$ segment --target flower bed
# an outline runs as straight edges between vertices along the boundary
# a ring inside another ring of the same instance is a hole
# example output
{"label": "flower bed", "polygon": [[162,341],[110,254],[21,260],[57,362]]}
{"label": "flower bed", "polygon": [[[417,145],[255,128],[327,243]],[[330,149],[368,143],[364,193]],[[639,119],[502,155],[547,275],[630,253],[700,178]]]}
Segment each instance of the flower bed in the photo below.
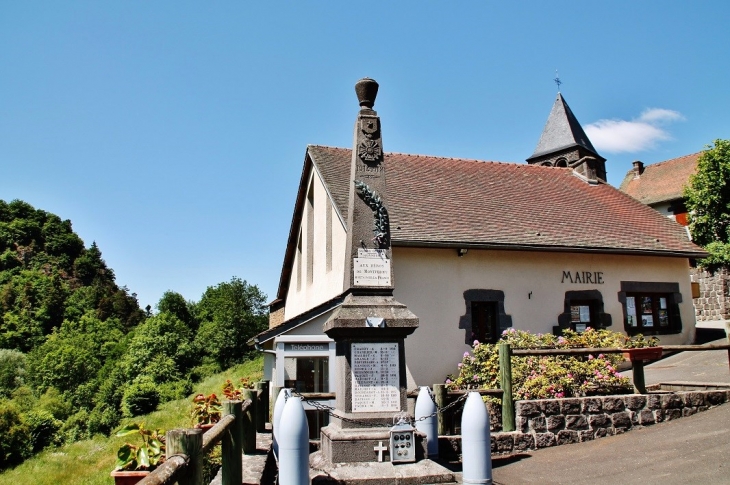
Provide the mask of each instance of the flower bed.
{"label": "flower bed", "polygon": [[[631,391],[629,379],[620,375],[616,368],[623,360],[621,354],[599,354],[584,356],[544,356],[512,357],[512,385],[513,395],[516,400],[575,397]],[[628,337],[615,331],[588,329],[580,334],[566,329],[561,337],[550,334],[532,334],[522,330],[507,329],[499,340],[510,344],[513,349],[567,348],[639,348],[655,345],[652,339],[646,340],[640,335]],[[449,375],[446,382],[453,389],[486,388],[499,388],[499,361],[497,345],[474,341],[472,352],[465,352],[457,375]]]}

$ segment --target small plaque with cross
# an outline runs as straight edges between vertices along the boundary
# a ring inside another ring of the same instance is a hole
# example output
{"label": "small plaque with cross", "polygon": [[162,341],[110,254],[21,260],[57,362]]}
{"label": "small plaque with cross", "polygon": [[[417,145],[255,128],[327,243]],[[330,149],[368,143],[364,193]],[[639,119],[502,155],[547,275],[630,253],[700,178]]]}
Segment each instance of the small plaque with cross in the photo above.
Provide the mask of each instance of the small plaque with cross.
{"label": "small plaque with cross", "polygon": [[378,462],[383,462],[383,452],[388,450],[388,447],[383,445],[383,441],[379,441],[378,445],[374,447],[374,451],[378,452]]}

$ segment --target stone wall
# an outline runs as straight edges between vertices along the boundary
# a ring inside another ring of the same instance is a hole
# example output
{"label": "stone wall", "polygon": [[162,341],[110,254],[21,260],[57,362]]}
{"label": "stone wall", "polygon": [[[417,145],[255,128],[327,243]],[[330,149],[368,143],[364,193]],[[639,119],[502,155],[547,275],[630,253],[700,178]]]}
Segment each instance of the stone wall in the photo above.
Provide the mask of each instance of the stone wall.
{"label": "stone wall", "polygon": [[[616,396],[516,401],[516,431],[491,433],[491,446],[493,454],[513,453],[565,444],[582,442],[623,433],[630,430],[691,415],[730,401],[730,390],[711,390]],[[444,459],[455,459],[460,452],[460,436],[440,437],[440,451]]]}
{"label": "stone wall", "polygon": [[269,328],[275,327],[284,322],[284,314],[285,307],[280,308],[275,310],[272,308],[270,309],[269,318]]}
{"label": "stone wall", "polygon": [[700,297],[693,299],[697,322],[713,321],[722,320],[730,318],[730,272],[726,269],[717,270],[714,274],[700,268],[691,268],[691,280],[700,284]]}

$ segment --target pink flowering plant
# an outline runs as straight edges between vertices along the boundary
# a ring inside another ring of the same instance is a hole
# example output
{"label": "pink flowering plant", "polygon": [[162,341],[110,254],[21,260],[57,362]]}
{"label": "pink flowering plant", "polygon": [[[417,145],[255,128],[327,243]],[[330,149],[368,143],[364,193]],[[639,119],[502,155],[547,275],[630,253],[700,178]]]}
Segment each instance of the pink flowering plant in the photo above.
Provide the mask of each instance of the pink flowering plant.
{"label": "pink flowering plant", "polygon": [[[513,396],[517,399],[537,399],[569,397],[629,390],[629,379],[620,375],[616,368],[623,360],[622,354],[617,353],[583,356],[538,356],[512,357]],[[533,334],[522,330],[507,329],[499,341],[508,343],[515,349],[564,348],[630,348],[656,345],[655,339],[646,340],[640,335],[629,337],[616,332],[588,328],[585,332],[579,333],[567,329],[561,337],[550,334]],[[474,341],[472,351],[463,353],[462,361],[458,364],[459,373],[448,376],[446,382],[452,389],[499,388],[499,362],[497,346]]]}

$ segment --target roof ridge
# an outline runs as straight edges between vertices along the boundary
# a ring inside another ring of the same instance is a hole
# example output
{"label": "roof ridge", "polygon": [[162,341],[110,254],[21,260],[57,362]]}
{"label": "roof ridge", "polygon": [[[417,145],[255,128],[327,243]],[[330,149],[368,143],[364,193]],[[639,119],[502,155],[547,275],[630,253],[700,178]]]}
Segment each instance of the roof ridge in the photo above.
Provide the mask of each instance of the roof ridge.
{"label": "roof ridge", "polygon": [[329,148],[341,150],[351,150],[351,148],[346,148],[333,146],[327,145],[313,144],[309,144],[308,143],[307,148],[313,147],[320,148]]}
{"label": "roof ridge", "polygon": [[658,165],[661,165],[667,163],[676,161],[681,159],[698,155],[700,155],[706,150],[702,150],[697,152],[680,156],[670,159],[652,163],[646,164],[644,168],[654,167]]}
{"label": "roof ridge", "polygon": [[[463,161],[468,162],[487,163],[511,165],[527,166],[527,164],[523,162],[488,160],[483,160],[472,158],[451,157],[447,156],[434,155],[410,153],[394,151],[386,151],[383,155],[396,155],[421,158],[428,158],[446,160]],[[308,144],[307,148],[321,148],[334,149],[346,151],[351,151],[351,148],[338,147],[326,145],[312,144]]]}

